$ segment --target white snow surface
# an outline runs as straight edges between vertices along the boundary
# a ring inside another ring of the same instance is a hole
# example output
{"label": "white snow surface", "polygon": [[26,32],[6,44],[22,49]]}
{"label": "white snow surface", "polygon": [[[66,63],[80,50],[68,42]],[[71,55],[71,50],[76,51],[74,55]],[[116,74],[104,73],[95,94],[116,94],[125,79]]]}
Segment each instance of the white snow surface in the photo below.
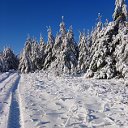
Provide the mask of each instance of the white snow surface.
{"label": "white snow surface", "polygon": [[95,127],[100,128],[124,128],[128,127],[128,103],[127,105],[128,97],[128,90],[125,86],[123,80],[103,80],[85,79],[82,77],[65,77],[67,76],[59,77],[55,77],[54,74],[36,73],[31,74],[21,75],[21,78],[19,86],[20,96],[21,117],[24,128],[30,127],[31,128],[41,128],[45,127],[50,128],[63,128],[61,127],[76,128],[84,127],[91,128]]}
{"label": "white snow surface", "polygon": [[7,128],[8,124],[9,113],[11,102],[12,90],[14,86],[16,81],[18,78],[18,74],[16,73],[2,73],[4,74],[0,74],[0,128]]}
{"label": "white snow surface", "polygon": [[[63,75],[64,76],[55,76],[54,73],[47,73],[43,71],[38,73],[21,74],[20,80],[18,86],[17,92],[20,114],[20,121],[21,128],[81,128],[128,128],[128,87],[124,83],[126,82],[122,79],[101,80],[91,79],[86,79],[83,77],[75,77]],[[11,102],[11,92],[10,88],[13,88],[15,81],[18,77],[18,73],[14,73],[9,75],[6,79],[0,82],[0,88],[3,88],[2,90],[0,89],[0,128],[6,128],[8,124],[9,109]],[[4,78],[3,75],[5,74],[0,74],[0,80]]]}

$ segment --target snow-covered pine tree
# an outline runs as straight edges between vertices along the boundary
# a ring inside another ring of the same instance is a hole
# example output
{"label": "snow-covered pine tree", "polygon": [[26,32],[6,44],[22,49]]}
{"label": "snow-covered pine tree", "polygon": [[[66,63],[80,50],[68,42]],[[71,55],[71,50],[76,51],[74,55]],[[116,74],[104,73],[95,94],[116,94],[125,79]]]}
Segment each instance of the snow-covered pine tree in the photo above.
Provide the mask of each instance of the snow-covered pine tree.
{"label": "snow-covered pine tree", "polygon": [[44,48],[45,50],[46,45],[43,38],[41,34],[40,35],[40,42],[39,44],[40,48],[40,52],[41,50],[43,54],[44,52]]}
{"label": "snow-covered pine tree", "polygon": [[126,3],[125,5],[125,0],[116,0],[115,5],[116,6],[115,9],[113,16],[114,21],[126,21],[128,17],[127,8]]}
{"label": "snow-covered pine tree", "polygon": [[38,59],[38,69],[42,69],[43,67],[43,65],[45,61],[45,53],[46,45],[43,38],[41,34],[40,35],[40,42],[38,46],[39,51],[38,56],[39,56]]}
{"label": "snow-covered pine tree", "polygon": [[74,36],[72,26],[70,26],[66,36],[63,40],[62,45],[64,60],[65,64],[64,65],[64,72],[75,73],[77,72],[77,68],[78,60],[79,52],[78,47],[74,39]]}
{"label": "snow-covered pine tree", "polygon": [[12,70],[17,70],[18,66],[18,59],[11,49],[9,48],[4,48],[3,52],[1,53],[0,54],[0,72],[4,72],[14,69]]}
{"label": "snow-covered pine tree", "polygon": [[52,57],[53,55],[54,60],[51,64],[50,69],[52,69],[52,72],[54,69],[54,71],[57,75],[62,74],[63,70],[64,62],[62,48],[62,40],[60,32],[58,35],[58,32],[55,39],[55,43],[53,48],[53,52]]}
{"label": "snow-covered pine tree", "polygon": [[117,76],[119,76],[128,77],[128,49],[128,27],[126,19],[127,19],[127,15],[126,6],[124,2],[124,0],[116,0],[116,6],[114,14],[114,21],[111,22],[106,26],[100,30],[96,37],[92,35],[93,38],[92,39],[93,44],[91,48],[91,62],[88,70],[86,74],[87,77],[104,78],[111,78]]}
{"label": "snow-covered pine tree", "polygon": [[118,28],[120,29],[118,33],[115,37],[115,40],[112,42],[115,44],[115,48],[114,55],[116,58],[116,69],[122,77],[128,78],[128,26],[124,26],[123,28]]}
{"label": "snow-covered pine tree", "polygon": [[87,71],[89,64],[89,45],[87,43],[87,39],[85,33],[86,32],[80,32],[79,39],[79,45],[78,43],[79,51],[78,66],[78,71],[84,73]]}
{"label": "snow-covered pine tree", "polygon": [[58,75],[63,73],[64,66],[64,62],[63,49],[62,45],[63,41],[66,36],[67,33],[64,21],[64,17],[62,15],[62,21],[59,26],[60,28],[59,33],[56,34],[55,43],[53,47],[53,52],[52,57],[53,55],[54,60],[51,64],[51,67],[49,67],[53,70],[54,70],[55,73],[58,74]]}
{"label": "snow-covered pine tree", "polygon": [[102,23],[100,18],[101,18],[99,14],[98,13],[99,20],[97,24],[96,28],[92,34],[92,46],[90,50],[90,62],[89,69],[87,71],[86,75],[87,77],[104,78],[109,78],[107,79],[114,77],[116,74],[114,62],[115,62],[113,55],[112,57],[112,53],[114,49],[114,48],[111,41],[114,34],[115,28],[113,25],[113,23],[111,23],[103,28],[102,27]]}
{"label": "snow-covered pine tree", "polygon": [[128,78],[128,22],[127,20],[128,16],[127,7],[125,3],[125,0],[116,0],[116,6],[115,11],[113,16],[116,23],[116,25],[118,29],[117,35],[115,35],[114,40],[113,42],[115,46],[115,50],[114,55],[116,58],[116,69],[122,77]]}
{"label": "snow-covered pine tree", "polygon": [[47,30],[48,34],[48,40],[44,53],[45,51],[45,60],[43,65],[43,69],[46,69],[50,66],[51,62],[56,58],[53,58],[52,51],[53,53],[53,48],[55,41],[54,36],[52,34],[52,30],[50,26],[49,26]]}
{"label": "snow-covered pine tree", "polygon": [[74,40],[74,36],[72,27],[71,25],[67,33],[65,25],[63,18],[65,17],[62,17],[62,22],[60,24],[60,33],[58,34],[57,35],[55,40],[55,44],[53,48],[53,55],[55,59],[52,63],[51,66],[51,67],[57,74],[61,74],[65,72],[66,73],[76,72],[78,56],[78,49],[77,45]]}
{"label": "snow-covered pine tree", "polygon": [[33,65],[31,59],[31,48],[32,40],[28,35],[26,42],[25,41],[25,46],[21,54],[20,55],[19,65],[19,69],[21,72],[22,73],[27,73],[32,71],[33,69]]}
{"label": "snow-covered pine tree", "polygon": [[37,40],[33,38],[31,45],[31,57],[30,55],[33,66],[33,71],[38,70],[36,69],[40,69],[39,62],[40,64],[40,49],[37,41],[35,41]]}
{"label": "snow-covered pine tree", "polygon": [[[88,49],[89,47],[89,50],[92,45],[92,36],[91,38],[93,31],[93,26],[92,29],[91,34],[89,30],[87,30],[87,38],[86,36],[87,43]],[[84,29],[84,31],[85,31],[85,30]]]}
{"label": "snow-covered pine tree", "polygon": [[7,71],[8,67],[8,66],[4,58],[3,59],[3,55],[4,54],[0,53],[0,72],[4,72]]}
{"label": "snow-covered pine tree", "polygon": [[44,65],[45,55],[45,50],[46,46],[44,42],[43,38],[40,34],[40,41],[39,45],[35,38],[31,39],[33,38],[28,37],[25,43],[25,46],[22,53],[21,53],[20,57],[19,70],[24,73],[33,72],[36,70],[40,70],[42,69]]}
{"label": "snow-covered pine tree", "polygon": [[22,53],[21,53],[20,57],[19,66],[19,70],[23,73],[33,72],[39,68],[40,52],[37,41],[33,38],[33,39],[29,37],[28,37],[26,41],[25,46]]}
{"label": "snow-covered pine tree", "polygon": [[62,40],[64,39],[67,33],[64,21],[64,16],[62,16],[62,22],[60,24],[60,32]]}

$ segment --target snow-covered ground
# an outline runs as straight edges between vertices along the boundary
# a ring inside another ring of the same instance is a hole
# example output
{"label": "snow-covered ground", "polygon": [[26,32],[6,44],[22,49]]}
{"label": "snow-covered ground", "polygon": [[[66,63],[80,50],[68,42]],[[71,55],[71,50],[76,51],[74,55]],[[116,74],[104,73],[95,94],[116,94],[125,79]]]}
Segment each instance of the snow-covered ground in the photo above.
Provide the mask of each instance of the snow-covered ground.
{"label": "snow-covered ground", "polygon": [[0,75],[0,128],[6,128],[8,127],[8,123],[10,108],[12,96],[13,89],[16,84],[17,81],[19,77],[20,76],[16,73],[4,73]]}
{"label": "snow-covered ground", "polygon": [[49,75],[42,73],[43,74],[37,73],[23,75],[22,74],[19,86],[20,98],[21,115],[22,123],[24,128],[30,127],[33,128],[37,127],[40,128],[44,127],[51,128],[58,128],[67,127],[71,128],[88,127],[92,128],[93,127],[104,128],[102,127],[109,128],[119,128],[117,127],[126,128],[128,125],[128,103],[127,105],[128,97],[128,89],[124,85],[122,80],[103,80],[85,79],[81,77],[56,77],[50,73]]}
{"label": "snow-covered ground", "polygon": [[[22,128],[65,128],[63,127],[70,128],[128,128],[128,87],[124,83],[123,79],[117,80],[119,79],[105,80],[86,79],[83,77],[79,77],[63,76],[59,77],[54,75],[53,73],[48,73],[43,72],[41,73],[36,73],[22,74],[19,81],[19,76],[17,73],[11,74],[1,74],[0,77],[1,82],[0,83],[0,128],[6,128],[7,126],[10,128],[11,121],[10,117],[14,118],[11,114],[11,112],[16,114],[16,117],[20,116],[19,123]],[[18,105],[20,113],[18,116],[15,111],[15,110]],[[14,98],[14,101],[17,100],[16,106],[11,98]],[[16,128],[19,128],[18,124]],[[15,87],[18,85],[18,88]]]}

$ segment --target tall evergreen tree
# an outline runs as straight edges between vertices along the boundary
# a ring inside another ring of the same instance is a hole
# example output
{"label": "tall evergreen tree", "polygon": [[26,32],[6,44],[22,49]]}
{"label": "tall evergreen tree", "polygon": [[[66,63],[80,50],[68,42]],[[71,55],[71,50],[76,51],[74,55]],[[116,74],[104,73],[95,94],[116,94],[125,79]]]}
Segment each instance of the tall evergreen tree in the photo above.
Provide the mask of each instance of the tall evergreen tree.
{"label": "tall evergreen tree", "polygon": [[46,45],[43,38],[41,34],[40,35],[40,42],[38,46],[38,51],[39,49],[38,53],[39,51],[38,56],[39,54],[38,63],[38,69],[42,69],[45,61],[45,53]]}
{"label": "tall evergreen tree", "polygon": [[113,16],[114,21],[118,20],[121,21],[126,21],[128,17],[127,8],[126,3],[125,5],[125,0],[116,0],[115,5],[116,6],[115,9]]}
{"label": "tall evergreen tree", "polygon": [[0,52],[0,72],[3,72],[8,71],[14,69],[12,70],[17,70],[18,68],[18,59],[11,49],[9,48],[5,48],[1,54]]}
{"label": "tall evergreen tree", "polygon": [[114,48],[111,41],[114,39],[112,39],[114,34],[115,28],[114,23],[111,23],[103,28],[102,27],[101,17],[99,13],[98,15],[98,22],[96,27],[93,33],[92,34],[92,45],[90,51],[90,62],[89,69],[87,71],[87,77],[104,78],[111,78],[115,76],[116,74],[114,62],[115,62],[114,57],[113,58],[112,53],[114,49]]}
{"label": "tall evergreen tree", "polygon": [[[89,76],[97,78],[111,78],[117,76],[121,76],[125,77],[128,76],[128,64],[127,52],[128,54],[127,45],[128,44],[127,42],[128,36],[127,38],[128,32],[128,28],[126,18],[126,13],[127,11],[124,12],[124,7],[127,7],[125,6],[124,5],[124,1],[122,0],[116,0],[116,6],[114,14],[114,21],[113,21],[109,23],[97,33],[98,34],[92,33],[95,35],[92,35],[92,41],[93,43],[91,49],[91,53],[90,60],[91,60],[88,71],[87,70],[86,76],[89,77]],[[95,32],[97,30],[93,31]],[[126,11],[126,8],[125,9]]]}
{"label": "tall evergreen tree", "polygon": [[78,65],[78,69],[80,72],[84,72],[84,74],[87,70],[89,65],[89,48],[87,44],[87,39],[85,33],[84,31],[84,33],[80,32],[79,39],[79,45],[78,43],[79,50],[79,54]]}
{"label": "tall evergreen tree", "polygon": [[8,70],[12,69],[17,70],[18,66],[18,59],[10,48],[5,48],[3,52],[3,57],[5,60],[8,66]]}
{"label": "tall evergreen tree", "polygon": [[21,54],[20,55],[19,66],[19,70],[23,73],[27,73],[33,71],[34,67],[31,59],[31,54],[32,46],[31,48],[32,40],[30,37],[28,37],[25,43],[25,46]]}
{"label": "tall evergreen tree", "polygon": [[48,40],[45,51],[45,60],[43,66],[44,69],[47,69],[50,65],[51,63],[54,59],[52,55],[53,45],[54,47],[55,40],[52,34],[52,30],[50,26],[47,30],[48,32]]}
{"label": "tall evergreen tree", "polygon": [[54,47],[53,48],[53,55],[55,59],[51,65],[52,70],[53,69],[60,74],[64,72],[67,73],[75,72],[76,68],[77,68],[78,52],[78,48],[76,43],[74,39],[74,36],[72,27],[71,25],[67,33],[65,25],[63,18],[62,16],[62,22],[60,24],[60,32],[61,33],[57,34]]}

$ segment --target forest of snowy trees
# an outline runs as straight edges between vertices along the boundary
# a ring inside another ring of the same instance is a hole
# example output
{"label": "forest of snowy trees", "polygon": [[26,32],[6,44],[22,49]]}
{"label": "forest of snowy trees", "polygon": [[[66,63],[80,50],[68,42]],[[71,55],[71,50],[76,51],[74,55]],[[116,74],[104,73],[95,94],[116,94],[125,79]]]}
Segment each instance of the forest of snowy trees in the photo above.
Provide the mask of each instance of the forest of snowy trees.
{"label": "forest of snowy trees", "polygon": [[48,40],[46,44],[44,41],[42,35],[40,35],[40,40],[38,43],[35,39],[28,36],[26,40],[25,45],[19,57],[16,56],[10,48],[5,48],[0,54],[0,72],[9,71],[11,69],[18,70],[22,73],[26,73],[33,72],[37,70],[50,70],[54,71],[58,75],[64,73],[74,74],[79,73],[85,73],[85,76],[88,78],[110,79],[114,77],[119,77],[128,78],[128,18],[127,7],[124,0],[116,0],[115,5],[115,9],[113,15],[113,21],[109,22],[107,19],[105,23],[102,24],[100,12],[98,15],[98,20],[97,24],[91,33],[85,34],[85,32],[80,32],[79,38],[79,42],[76,42],[74,38],[73,28],[71,25],[67,30],[64,21],[64,17],[62,17],[62,21],[60,24],[60,28],[59,33],[56,34],[56,37],[53,36],[51,27],[47,27],[48,35]]}

